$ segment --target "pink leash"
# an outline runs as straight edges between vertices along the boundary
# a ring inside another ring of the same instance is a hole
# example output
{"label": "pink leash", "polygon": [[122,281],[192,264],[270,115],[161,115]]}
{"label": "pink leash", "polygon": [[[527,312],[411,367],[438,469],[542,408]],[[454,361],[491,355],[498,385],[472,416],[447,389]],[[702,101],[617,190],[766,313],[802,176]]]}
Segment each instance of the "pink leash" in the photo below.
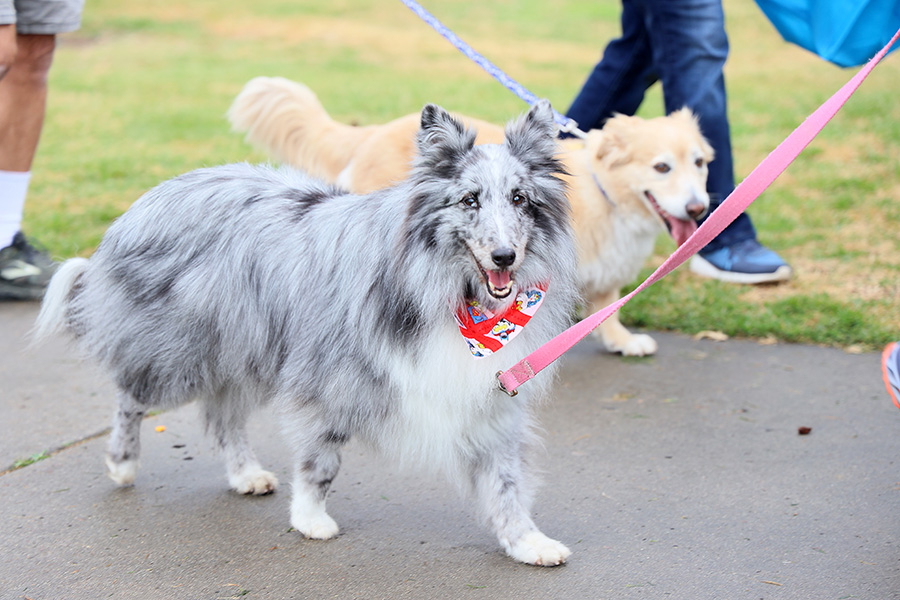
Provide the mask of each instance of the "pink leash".
{"label": "pink leash", "polygon": [[900,36],[899,30],[885,47],[846,84],[800,125],[745,178],[728,197],[707,219],[656,271],[631,293],[581,321],[548,342],[506,371],[497,374],[501,389],[512,396],[517,388],[548,366],[586,336],[634,296],[664,277],[706,245],[745,210],[796,158],[842,107]]}

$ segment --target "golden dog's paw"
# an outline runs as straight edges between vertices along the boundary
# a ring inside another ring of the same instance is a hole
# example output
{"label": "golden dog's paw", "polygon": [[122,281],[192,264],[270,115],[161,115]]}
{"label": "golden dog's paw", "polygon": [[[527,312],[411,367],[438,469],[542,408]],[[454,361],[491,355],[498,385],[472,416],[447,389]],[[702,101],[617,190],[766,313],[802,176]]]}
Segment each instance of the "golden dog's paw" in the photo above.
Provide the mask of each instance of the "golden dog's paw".
{"label": "golden dog's paw", "polygon": [[609,351],[620,353],[624,356],[647,356],[655,354],[658,349],[658,344],[653,338],[645,334],[630,334],[627,338],[619,339],[612,343],[607,342],[606,346]]}

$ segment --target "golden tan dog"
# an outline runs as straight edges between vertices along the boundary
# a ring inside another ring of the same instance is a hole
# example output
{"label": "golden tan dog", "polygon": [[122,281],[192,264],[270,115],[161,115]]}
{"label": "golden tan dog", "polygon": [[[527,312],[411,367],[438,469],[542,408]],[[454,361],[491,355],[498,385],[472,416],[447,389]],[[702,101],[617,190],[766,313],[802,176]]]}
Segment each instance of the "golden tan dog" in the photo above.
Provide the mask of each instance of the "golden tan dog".
{"label": "golden tan dog", "polygon": [[[697,228],[695,220],[706,211],[710,202],[706,190],[707,163],[713,159],[713,150],[701,134],[695,118],[686,108],[667,116],[648,120],[620,115],[609,120],[602,130],[591,130],[586,140],[573,139],[560,141],[559,155],[570,174],[567,183],[579,253],[579,276],[588,311],[596,311],[618,299],[621,287],[633,281],[652,252],[657,235],[666,228],[679,245]],[[283,78],[258,77],[248,82],[227,113],[235,131],[246,132],[246,139],[278,159],[360,194],[391,186],[405,178],[415,151],[414,142],[420,119],[418,112],[384,124],[358,127],[333,121],[309,87]],[[656,353],[657,344],[649,335],[629,333],[614,314],[595,331],[609,351],[638,356]],[[502,143],[504,129],[494,124],[461,116],[468,126],[477,129],[477,143]]]}

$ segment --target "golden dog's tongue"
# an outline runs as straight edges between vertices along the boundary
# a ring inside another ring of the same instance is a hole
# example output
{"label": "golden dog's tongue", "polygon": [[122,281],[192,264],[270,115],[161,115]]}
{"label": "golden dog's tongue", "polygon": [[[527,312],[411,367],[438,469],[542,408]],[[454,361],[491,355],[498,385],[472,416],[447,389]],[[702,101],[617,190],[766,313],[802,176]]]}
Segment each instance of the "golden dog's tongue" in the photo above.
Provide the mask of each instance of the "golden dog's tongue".
{"label": "golden dog's tongue", "polygon": [[510,283],[510,272],[506,270],[491,270],[487,272],[491,285],[496,289],[504,289],[508,287]]}
{"label": "golden dog's tongue", "polygon": [[697,223],[692,220],[682,220],[667,215],[666,219],[670,233],[678,246],[682,245],[693,233],[698,227]]}

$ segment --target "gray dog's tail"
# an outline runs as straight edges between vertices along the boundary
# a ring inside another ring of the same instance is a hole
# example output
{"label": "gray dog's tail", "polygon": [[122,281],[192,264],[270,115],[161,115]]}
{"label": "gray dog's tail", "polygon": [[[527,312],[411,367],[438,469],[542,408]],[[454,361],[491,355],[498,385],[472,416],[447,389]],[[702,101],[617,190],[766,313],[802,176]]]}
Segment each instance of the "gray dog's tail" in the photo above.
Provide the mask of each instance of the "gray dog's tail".
{"label": "gray dog's tail", "polygon": [[61,332],[65,330],[65,313],[68,297],[77,279],[85,270],[90,262],[85,258],[73,258],[63,263],[52,278],[44,297],[41,309],[32,331],[32,336],[36,343],[52,334]]}

